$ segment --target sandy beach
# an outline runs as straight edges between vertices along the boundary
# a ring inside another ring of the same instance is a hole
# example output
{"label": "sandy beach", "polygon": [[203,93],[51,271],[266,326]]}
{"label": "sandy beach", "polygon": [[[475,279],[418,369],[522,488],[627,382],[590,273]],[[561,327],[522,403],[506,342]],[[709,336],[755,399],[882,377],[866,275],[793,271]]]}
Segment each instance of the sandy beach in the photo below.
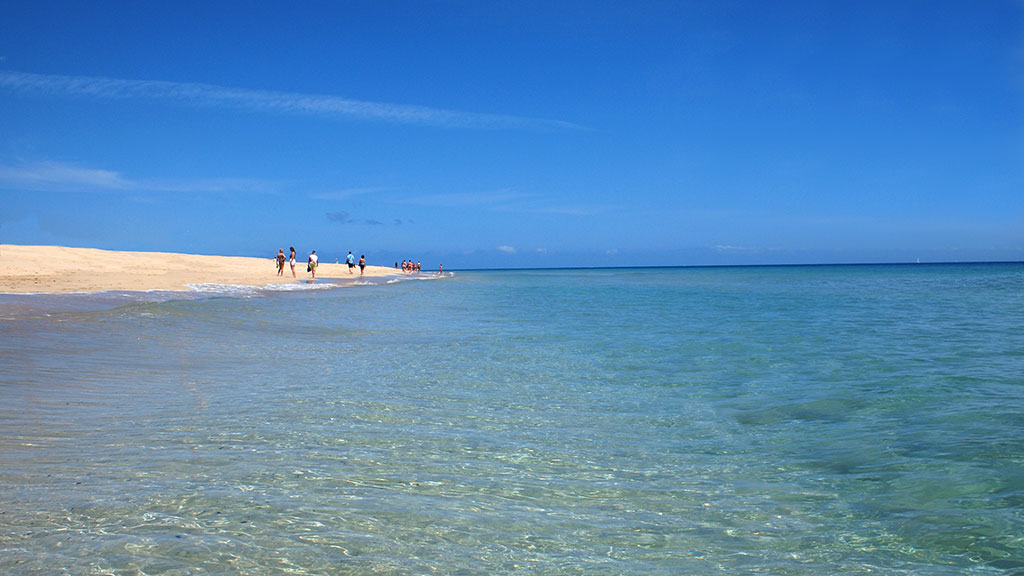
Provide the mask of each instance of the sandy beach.
{"label": "sandy beach", "polygon": [[[259,286],[310,282],[311,275],[305,271],[307,254],[299,254],[296,264],[296,278],[292,277],[290,267],[285,263],[285,276],[278,277],[272,252],[265,258],[215,256],[152,252],[128,252],[54,246],[27,246],[2,244],[0,248],[0,293],[62,293],[111,291],[188,290],[191,285],[216,284]],[[321,263],[317,270],[317,279],[353,279],[359,276],[358,268],[351,275],[346,264]],[[365,276],[387,276],[401,274],[392,267],[380,266],[366,266]]]}

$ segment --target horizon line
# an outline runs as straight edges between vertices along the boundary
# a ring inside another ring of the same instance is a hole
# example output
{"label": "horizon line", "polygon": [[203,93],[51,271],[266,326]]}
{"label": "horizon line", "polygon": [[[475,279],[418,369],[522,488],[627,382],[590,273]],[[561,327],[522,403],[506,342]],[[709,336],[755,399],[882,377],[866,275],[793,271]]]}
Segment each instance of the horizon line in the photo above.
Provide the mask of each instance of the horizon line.
{"label": "horizon line", "polygon": [[644,265],[620,266],[563,266],[541,267],[471,268],[450,268],[451,272],[522,271],[591,270],[636,270],[698,268],[780,268],[811,267],[858,267],[881,266],[939,266],[962,265],[1009,265],[1013,264],[1024,265],[1024,260],[964,260],[962,261],[929,261],[925,262],[905,261],[863,262],[828,262],[812,263],[712,264]]}

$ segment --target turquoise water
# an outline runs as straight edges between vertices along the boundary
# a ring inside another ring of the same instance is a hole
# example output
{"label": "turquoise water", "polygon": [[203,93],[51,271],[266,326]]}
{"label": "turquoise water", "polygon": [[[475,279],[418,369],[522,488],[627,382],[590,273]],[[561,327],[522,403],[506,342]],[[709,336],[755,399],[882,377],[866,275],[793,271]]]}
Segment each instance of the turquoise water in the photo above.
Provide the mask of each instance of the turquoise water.
{"label": "turquoise water", "polygon": [[1024,265],[959,265],[461,272],[443,279],[309,291],[0,298],[0,572],[7,574],[780,574],[1021,574],[1024,563]]}

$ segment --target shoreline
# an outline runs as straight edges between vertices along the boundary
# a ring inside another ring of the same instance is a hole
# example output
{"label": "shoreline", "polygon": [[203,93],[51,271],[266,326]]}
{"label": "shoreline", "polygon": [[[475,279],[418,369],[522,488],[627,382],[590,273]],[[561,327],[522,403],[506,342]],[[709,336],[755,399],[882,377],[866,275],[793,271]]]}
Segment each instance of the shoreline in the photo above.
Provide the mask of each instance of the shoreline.
{"label": "shoreline", "polygon": [[[293,279],[289,265],[285,264],[284,276],[277,276],[276,263],[272,257],[264,258],[183,254],[179,253],[118,251],[58,246],[32,246],[0,244],[0,294],[64,294],[113,292],[192,291],[204,285],[239,286],[258,288],[309,285],[312,277],[306,270],[305,261],[297,261]],[[345,285],[347,279],[357,280],[361,277],[357,268],[351,275],[346,264],[320,263],[317,269],[318,281],[322,279],[324,284]],[[367,265],[363,277],[378,278],[390,276],[398,277],[402,274],[391,267]]]}

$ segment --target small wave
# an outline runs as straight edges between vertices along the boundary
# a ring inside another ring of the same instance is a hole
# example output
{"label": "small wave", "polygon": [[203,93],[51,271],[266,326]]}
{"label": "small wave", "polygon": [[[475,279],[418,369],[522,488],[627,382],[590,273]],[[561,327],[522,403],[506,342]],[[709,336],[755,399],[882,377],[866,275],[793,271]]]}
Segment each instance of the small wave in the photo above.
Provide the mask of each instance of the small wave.
{"label": "small wave", "polygon": [[306,281],[293,283],[258,286],[217,283],[201,283],[187,285],[184,289],[174,290],[161,289],[130,291],[116,290],[93,292],[55,293],[30,293],[26,294],[0,293],[0,320],[11,320],[30,317],[45,317],[55,313],[100,311],[128,304],[155,303],[177,300],[189,300],[221,297],[247,299],[273,294],[330,290],[358,286],[376,286],[411,280],[439,279],[437,274],[416,277],[409,276],[401,277],[377,276],[356,280],[345,278],[319,278],[313,283]]}
{"label": "small wave", "polygon": [[193,284],[187,285],[190,292],[202,294],[210,294],[240,297],[251,297],[256,295],[260,292],[260,287],[240,285],[209,283]]}
{"label": "small wave", "polygon": [[263,291],[278,292],[304,291],[334,289],[344,285],[333,281],[325,279],[314,283],[305,282],[290,284],[272,284],[258,288]]}
{"label": "small wave", "polygon": [[311,283],[307,282],[284,284],[272,284],[261,286],[257,286],[211,283],[193,284],[188,285],[189,291],[193,293],[212,295],[221,295],[233,297],[251,297],[268,292],[287,292],[300,291],[323,290],[338,288],[341,284],[326,280],[321,282]]}
{"label": "small wave", "polygon": [[455,273],[453,272],[449,272],[447,273],[427,273],[407,275],[389,278],[385,283],[387,284],[391,284],[408,281],[414,281],[437,280],[454,277]]}

